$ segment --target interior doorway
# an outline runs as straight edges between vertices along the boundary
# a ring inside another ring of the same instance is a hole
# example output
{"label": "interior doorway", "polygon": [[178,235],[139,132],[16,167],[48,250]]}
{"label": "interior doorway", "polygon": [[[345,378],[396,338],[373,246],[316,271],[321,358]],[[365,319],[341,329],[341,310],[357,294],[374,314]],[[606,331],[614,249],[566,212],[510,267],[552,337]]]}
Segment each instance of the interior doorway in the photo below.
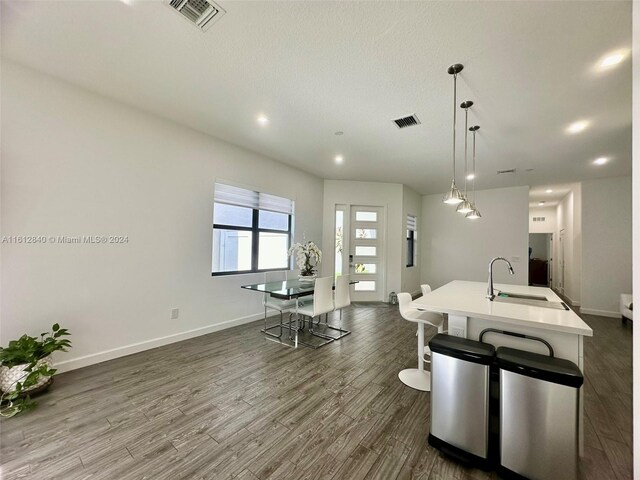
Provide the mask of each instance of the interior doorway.
{"label": "interior doorway", "polygon": [[385,284],[384,238],[385,225],[384,208],[377,206],[347,205],[337,205],[335,215],[335,258],[334,273],[336,277],[347,273],[359,283],[354,285],[352,293],[352,301],[384,301]]}
{"label": "interior doorway", "polygon": [[558,274],[559,282],[558,288],[559,292],[563,295],[565,294],[564,290],[565,280],[565,252],[564,248],[565,240],[565,230],[561,229],[559,233],[558,263]]}
{"label": "interior doorway", "polygon": [[553,234],[549,233],[529,233],[529,285],[534,286],[552,287]]}

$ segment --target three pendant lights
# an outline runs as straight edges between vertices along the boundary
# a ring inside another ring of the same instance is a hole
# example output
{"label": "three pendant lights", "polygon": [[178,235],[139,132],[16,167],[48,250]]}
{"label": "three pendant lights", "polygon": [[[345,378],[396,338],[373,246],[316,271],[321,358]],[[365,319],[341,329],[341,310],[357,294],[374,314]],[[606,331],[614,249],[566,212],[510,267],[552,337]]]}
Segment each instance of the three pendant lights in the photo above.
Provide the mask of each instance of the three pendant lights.
{"label": "three pendant lights", "polygon": [[[475,183],[476,161],[476,132],[481,128],[477,125],[468,128],[468,111],[473,105],[473,101],[465,101],[459,107],[465,110],[465,146],[464,193],[461,192],[456,185],[456,130],[457,108],[457,74],[465,68],[460,64],[454,64],[449,67],[448,71],[453,77],[454,84],[453,107],[453,170],[451,188],[445,195],[443,200],[445,204],[457,205],[456,212],[463,214],[469,219],[477,219],[482,217],[475,204]],[[472,200],[468,197],[467,182],[469,176],[467,159],[468,155],[468,131],[473,132],[473,160],[471,173],[472,175]]]}

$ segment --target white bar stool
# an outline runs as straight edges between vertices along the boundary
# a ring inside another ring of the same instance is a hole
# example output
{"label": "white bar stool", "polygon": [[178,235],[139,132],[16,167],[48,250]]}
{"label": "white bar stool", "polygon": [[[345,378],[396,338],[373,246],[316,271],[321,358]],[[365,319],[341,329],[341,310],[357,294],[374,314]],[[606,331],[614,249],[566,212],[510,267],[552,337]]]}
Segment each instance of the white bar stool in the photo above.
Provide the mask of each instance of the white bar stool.
{"label": "white bar stool", "polygon": [[437,313],[420,311],[409,307],[412,298],[410,294],[406,293],[398,293],[398,299],[400,314],[405,320],[417,323],[418,327],[418,368],[406,369],[402,370],[398,375],[399,379],[406,385],[412,388],[422,391],[430,391],[431,383],[430,372],[424,370],[424,364],[425,347],[424,336],[424,325],[426,324],[442,328],[443,320],[443,316]]}

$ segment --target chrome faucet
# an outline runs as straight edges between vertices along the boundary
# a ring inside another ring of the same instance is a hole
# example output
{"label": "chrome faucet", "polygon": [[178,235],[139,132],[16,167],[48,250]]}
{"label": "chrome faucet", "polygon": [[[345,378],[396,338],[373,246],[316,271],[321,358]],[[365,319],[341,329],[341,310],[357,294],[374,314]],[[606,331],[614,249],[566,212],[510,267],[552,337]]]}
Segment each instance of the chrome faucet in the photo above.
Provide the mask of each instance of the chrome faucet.
{"label": "chrome faucet", "polygon": [[507,263],[510,275],[514,275],[514,271],[510,263],[506,258],[502,257],[496,257],[491,260],[489,266],[488,285],[486,298],[493,301],[495,297],[493,285],[493,265],[496,260],[501,260]]}

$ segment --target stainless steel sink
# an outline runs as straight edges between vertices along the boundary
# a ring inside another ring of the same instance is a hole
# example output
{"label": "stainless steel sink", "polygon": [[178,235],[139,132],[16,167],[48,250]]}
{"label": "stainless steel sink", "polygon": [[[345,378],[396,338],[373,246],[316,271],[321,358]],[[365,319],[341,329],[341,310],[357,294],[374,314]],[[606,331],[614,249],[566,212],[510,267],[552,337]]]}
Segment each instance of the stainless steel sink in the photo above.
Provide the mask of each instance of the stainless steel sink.
{"label": "stainless steel sink", "polygon": [[534,295],[520,294],[508,292],[498,291],[497,297],[508,298],[520,299],[531,300],[544,301],[548,301],[546,297],[541,295]]}
{"label": "stainless steel sink", "polygon": [[507,292],[499,292],[494,299],[493,302],[516,304],[563,310],[569,310],[565,303],[563,302],[548,301],[545,296],[518,294]]}

